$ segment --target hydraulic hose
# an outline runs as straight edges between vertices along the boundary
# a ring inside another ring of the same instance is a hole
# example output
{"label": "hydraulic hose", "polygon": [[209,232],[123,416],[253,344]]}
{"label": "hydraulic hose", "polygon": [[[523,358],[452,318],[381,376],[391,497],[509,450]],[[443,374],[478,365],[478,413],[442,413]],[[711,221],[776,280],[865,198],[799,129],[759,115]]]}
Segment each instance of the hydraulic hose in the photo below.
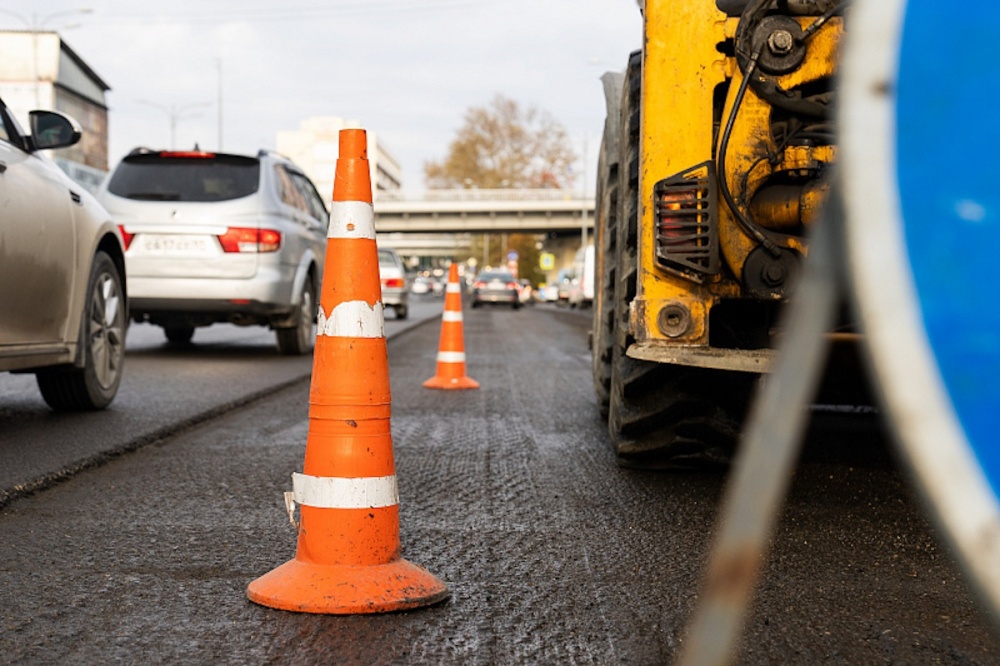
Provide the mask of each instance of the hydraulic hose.
{"label": "hydraulic hose", "polygon": [[768,238],[764,231],[746,215],[738,205],[731,193],[726,175],[726,156],[736,116],[757,63],[762,46],[753,52],[729,114],[720,144],[718,175],[721,193],[732,211],[741,227],[773,257],[778,258],[781,253],[780,247]]}
{"label": "hydraulic hose", "polygon": [[[743,79],[738,90],[728,117],[720,143],[718,175],[721,193],[744,231],[773,257],[778,258],[781,253],[780,247],[770,239],[767,235],[739,206],[732,195],[726,175],[726,157],[733,127],[747,88],[753,79],[761,53],[765,46],[764,42],[752,49],[754,30],[772,7],[772,0],[756,0],[747,4],[741,15],[735,36],[735,49],[738,63],[743,73]],[[807,40],[833,16],[842,10],[849,2],[845,0],[831,7],[803,31],[803,41]],[[774,103],[773,95],[765,94],[767,101]],[[798,111],[816,111],[808,108],[792,108]],[[745,66],[741,61],[741,57],[746,60]],[[776,91],[785,92],[775,86]],[[800,106],[791,103],[790,107]]]}

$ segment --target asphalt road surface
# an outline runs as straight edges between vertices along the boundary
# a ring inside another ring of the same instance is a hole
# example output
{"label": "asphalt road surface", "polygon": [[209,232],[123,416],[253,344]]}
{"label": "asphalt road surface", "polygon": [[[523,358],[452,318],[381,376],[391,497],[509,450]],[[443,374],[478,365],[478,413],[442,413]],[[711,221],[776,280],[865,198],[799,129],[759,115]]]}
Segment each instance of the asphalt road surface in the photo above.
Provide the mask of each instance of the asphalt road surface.
{"label": "asphalt road surface", "polygon": [[[160,327],[131,324],[127,336],[125,371],[119,393],[109,409],[100,413],[55,414],[46,405],[38,392],[34,376],[0,373],[0,506],[23,493],[44,488],[87,467],[168,436],[243,404],[247,404],[311,376],[312,357],[286,357],[277,352],[274,333],[265,328],[216,325],[197,329],[191,345],[169,345]],[[386,314],[386,336],[394,335],[432,317],[440,317],[444,300],[432,298],[413,298],[408,318],[400,320]]]}
{"label": "asphalt road surface", "polygon": [[[246,601],[246,584],[294,556],[295,534],[281,503],[291,472],[301,470],[307,429],[308,380],[293,361],[221,342],[184,360],[187,370],[178,383],[161,351],[138,350],[130,362],[129,389],[113,412],[77,420],[36,414],[19,399],[0,416],[0,464],[9,478],[7,455],[23,450],[8,443],[21,415],[53,441],[92,438],[104,430],[120,448],[122,423],[136,422],[139,446],[53,478],[40,490],[9,495],[0,517],[0,661],[13,663],[664,664],[676,658],[693,611],[726,476],[720,473],[664,474],[616,468],[592,395],[587,334],[590,313],[540,306],[516,311],[488,308],[464,311],[468,374],[482,384],[479,390],[446,392],[421,387],[433,373],[440,326],[432,319],[390,339],[393,445],[400,488],[403,555],[448,583],[452,597],[439,605],[414,611],[372,616],[312,616],[268,609]],[[992,619],[979,610],[951,555],[943,548],[871,419],[814,426],[793,482],[740,646],[739,664],[1000,663],[1000,651]],[[184,426],[148,425],[146,411],[168,398],[183,403],[187,393],[203,404],[197,418],[175,406]],[[252,367],[265,378],[259,387],[245,378],[219,377],[227,363]],[[245,382],[237,399],[212,400],[220,383]]]}

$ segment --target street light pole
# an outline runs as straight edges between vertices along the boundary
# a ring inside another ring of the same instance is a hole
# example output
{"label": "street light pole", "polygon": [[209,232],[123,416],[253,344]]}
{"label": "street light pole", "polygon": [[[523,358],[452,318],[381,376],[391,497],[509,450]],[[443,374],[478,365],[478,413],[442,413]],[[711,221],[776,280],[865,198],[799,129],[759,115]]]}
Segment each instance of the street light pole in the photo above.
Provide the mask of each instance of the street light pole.
{"label": "street light pole", "polygon": [[164,112],[168,115],[170,127],[170,140],[171,150],[176,150],[176,129],[178,120],[188,118],[197,117],[201,115],[197,113],[193,114],[184,112],[199,108],[212,105],[208,102],[193,103],[179,106],[171,105],[169,107],[146,100],[141,99],[136,102],[156,108]]}
{"label": "street light pole", "polygon": [[218,85],[218,97],[217,106],[218,130],[218,151],[222,153],[223,147],[223,99],[222,76],[222,59],[217,57]]}
{"label": "street light pole", "polygon": [[588,141],[587,137],[584,137],[583,146],[582,175],[582,180],[581,187],[583,204],[581,211],[581,247],[585,253],[588,241],[587,220],[587,163]]}

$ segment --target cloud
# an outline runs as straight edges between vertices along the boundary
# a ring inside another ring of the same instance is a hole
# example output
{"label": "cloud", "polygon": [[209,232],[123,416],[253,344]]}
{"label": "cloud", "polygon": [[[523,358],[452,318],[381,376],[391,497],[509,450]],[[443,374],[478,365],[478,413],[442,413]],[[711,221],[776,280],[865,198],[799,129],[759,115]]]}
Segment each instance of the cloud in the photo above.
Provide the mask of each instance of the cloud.
{"label": "cloud", "polygon": [[[223,147],[229,151],[250,152],[274,145],[276,131],[297,128],[300,121],[317,114],[356,118],[373,130],[403,165],[406,189],[421,189],[423,162],[442,158],[468,107],[487,105],[497,93],[546,111],[566,126],[575,141],[595,143],[588,151],[596,164],[596,143],[603,125],[604,105],[599,77],[605,69],[620,69],[640,42],[641,20],[634,0],[344,0],[323,3],[289,0],[278,5],[260,0],[175,1],[151,8],[124,0],[98,0],[87,3],[95,12],[75,19],[82,27],[64,32],[64,39],[114,88],[109,96],[112,162],[136,145],[167,146],[170,139],[170,109],[187,109],[175,119],[178,146],[217,147],[219,131],[218,101],[221,82]],[[71,7],[59,0],[14,0],[10,12],[43,19]],[[162,108],[136,102],[144,98]]]}

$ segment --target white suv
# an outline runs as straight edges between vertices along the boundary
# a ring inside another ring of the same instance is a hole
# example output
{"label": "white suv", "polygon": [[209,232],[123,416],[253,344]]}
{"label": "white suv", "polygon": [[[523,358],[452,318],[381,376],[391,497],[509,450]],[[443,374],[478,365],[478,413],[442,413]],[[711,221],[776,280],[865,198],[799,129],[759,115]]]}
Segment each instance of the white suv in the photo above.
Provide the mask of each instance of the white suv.
{"label": "white suv", "polygon": [[125,240],[131,314],[134,321],[162,326],[170,343],[189,343],[197,327],[226,322],[242,325],[263,325],[275,330],[279,352],[290,355],[310,353],[314,344],[318,294],[321,283],[329,218],[327,208],[309,178],[290,160],[265,150],[254,156],[194,151],[158,151],[135,149],[118,164],[102,186],[97,196],[115,219]]}

